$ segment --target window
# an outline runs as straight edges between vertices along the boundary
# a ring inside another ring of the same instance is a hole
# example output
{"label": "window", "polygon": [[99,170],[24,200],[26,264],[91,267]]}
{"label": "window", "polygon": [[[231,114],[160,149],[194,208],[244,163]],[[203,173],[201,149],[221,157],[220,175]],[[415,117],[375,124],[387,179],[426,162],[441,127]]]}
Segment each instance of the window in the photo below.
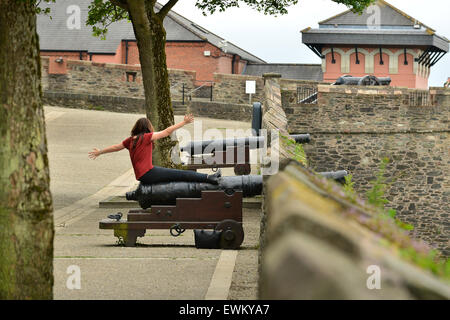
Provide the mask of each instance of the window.
{"label": "window", "polygon": [[129,82],[136,82],[136,78],[137,72],[128,72],[127,70],[126,75],[126,81]]}

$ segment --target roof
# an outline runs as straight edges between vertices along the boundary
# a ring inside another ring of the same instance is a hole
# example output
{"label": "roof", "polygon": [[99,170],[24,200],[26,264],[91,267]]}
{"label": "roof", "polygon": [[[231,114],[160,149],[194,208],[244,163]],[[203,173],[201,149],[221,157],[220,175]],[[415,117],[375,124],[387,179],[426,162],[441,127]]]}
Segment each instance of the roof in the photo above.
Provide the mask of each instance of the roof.
{"label": "roof", "polygon": [[111,25],[108,31],[107,40],[100,40],[99,38],[92,36],[92,28],[85,25],[87,17],[90,0],[85,0],[77,1],[76,4],[80,9],[80,19],[79,28],[68,28],[68,19],[73,12],[70,7],[75,2],[68,0],[59,0],[55,3],[48,3],[41,2],[41,7],[51,7],[50,17],[42,14],[37,16],[37,30],[39,37],[39,41],[41,50],[74,51],[87,51],[93,53],[114,53],[119,45],[122,39],[127,37],[127,33],[131,33],[127,21],[122,21]]}
{"label": "roof", "polygon": [[246,66],[246,68],[242,74],[248,75],[261,76],[266,73],[277,73],[281,74],[283,78],[289,79],[306,80],[323,81],[323,76],[321,64],[284,64],[280,63],[256,64],[251,63]]}
{"label": "roof", "polygon": [[[221,47],[223,42],[225,39],[200,26],[199,25],[184,17],[172,10],[168,14],[165,19],[164,24],[166,26],[166,20],[168,20],[167,23],[175,23],[181,26],[185,29],[209,42],[217,47]],[[230,42],[226,41],[226,47],[227,53],[238,54],[242,59],[247,60],[253,62],[261,63],[265,63],[265,61],[254,55],[237,46]],[[167,40],[177,40],[176,37],[168,33],[174,29],[172,28],[166,28],[166,29],[167,35]],[[170,36],[174,37],[172,39],[168,37]]]}
{"label": "roof", "polygon": [[302,42],[306,44],[315,45],[320,44],[333,45],[348,45],[387,46],[421,46],[426,47],[433,46],[443,51],[448,52],[449,48],[448,40],[435,34],[431,34],[424,30],[393,30],[347,29],[332,28],[334,29],[312,29],[302,33]]}
{"label": "roof", "polygon": [[[114,54],[122,40],[136,40],[131,22],[124,20],[113,23],[108,27],[108,30],[105,41],[93,36],[91,27],[85,25],[89,10],[88,8],[92,0],[79,0],[75,3],[80,9],[80,16],[81,20],[78,29],[68,27],[67,22],[73,11],[69,10],[74,3],[72,0],[59,0],[54,3],[41,3],[41,7],[51,7],[50,17],[45,15],[38,15],[37,20],[37,29],[39,36],[41,50],[64,51],[86,51],[90,53],[95,53]],[[173,11],[170,11],[164,20],[164,25],[166,32],[166,41],[205,41],[210,43],[215,46],[220,47],[222,42],[225,40]],[[227,41],[227,52],[231,54],[237,54],[244,60],[260,63],[264,63],[263,60]],[[161,5],[157,4],[157,10]]]}
{"label": "roof", "polygon": [[[321,48],[326,45],[381,46],[422,47],[433,52],[440,52],[445,53],[449,51],[449,41],[447,38],[437,35],[434,30],[383,0],[379,0],[364,10],[362,14],[358,14],[348,10],[323,21],[319,22],[319,28],[307,28],[301,31],[302,35],[302,42],[320,56]],[[379,11],[379,23],[372,25],[369,23],[374,20],[374,14]]]}
{"label": "roof", "polygon": [[319,25],[367,25],[367,22],[374,14],[373,8],[377,6],[380,11],[380,25],[399,26],[413,26],[417,24],[433,31],[435,31],[424,24],[383,0],[378,0],[377,2],[364,10],[362,14],[356,14],[349,10],[346,11],[320,22]]}

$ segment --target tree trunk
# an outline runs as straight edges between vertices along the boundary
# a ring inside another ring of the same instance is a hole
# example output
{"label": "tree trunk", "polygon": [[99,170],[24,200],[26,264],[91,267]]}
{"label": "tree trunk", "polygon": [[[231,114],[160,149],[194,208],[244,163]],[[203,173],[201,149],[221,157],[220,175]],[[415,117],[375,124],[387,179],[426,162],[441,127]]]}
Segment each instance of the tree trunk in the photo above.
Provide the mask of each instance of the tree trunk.
{"label": "tree trunk", "polygon": [[[174,118],[170,92],[170,87],[166,62],[165,46],[166,42],[166,33],[163,26],[163,18],[161,18],[154,12],[154,5],[156,1],[128,0],[128,8],[136,37],[140,60],[145,94],[145,103],[147,116],[150,120],[157,131],[162,130],[174,124]],[[172,141],[170,137],[157,141],[155,150],[153,152],[153,164],[165,167],[176,167],[171,158],[171,149],[176,146],[176,141]]]}
{"label": "tree trunk", "polygon": [[0,0],[0,154],[0,299],[52,299],[53,275],[53,227],[52,200],[49,188],[49,175],[45,129],[40,80],[41,73],[38,37],[36,31],[36,18],[34,1]]}

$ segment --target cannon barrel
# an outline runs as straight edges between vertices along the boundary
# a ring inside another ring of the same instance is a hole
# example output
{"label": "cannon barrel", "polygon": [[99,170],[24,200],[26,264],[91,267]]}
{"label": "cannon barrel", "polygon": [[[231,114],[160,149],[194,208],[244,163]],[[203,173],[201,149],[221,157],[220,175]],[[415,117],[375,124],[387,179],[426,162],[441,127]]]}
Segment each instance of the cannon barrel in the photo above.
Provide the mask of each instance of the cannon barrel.
{"label": "cannon barrel", "polygon": [[347,174],[349,173],[345,170],[339,170],[341,171],[327,172],[320,172],[319,174],[325,177],[325,178],[332,179],[340,183],[345,183],[345,176],[349,175]]}
{"label": "cannon barrel", "polygon": [[[180,148],[181,151],[184,151],[192,155],[211,153],[214,151],[225,151],[227,147],[232,147],[247,146],[251,149],[258,149],[264,147],[265,140],[265,136],[252,136],[252,137],[225,139],[212,140],[196,141],[190,142],[186,145]],[[310,134],[295,134],[289,136],[293,139],[298,143],[309,143],[311,140]]]}
{"label": "cannon barrel", "polygon": [[381,85],[390,85],[391,81],[392,81],[390,77],[378,77],[379,82],[380,80]]}
{"label": "cannon barrel", "polygon": [[238,138],[225,139],[211,140],[197,141],[193,141],[182,147],[180,150],[187,152],[191,155],[200,154],[211,153],[214,151],[225,151],[227,146],[229,147],[231,146],[235,147],[242,146],[249,146],[251,150],[264,147],[265,138],[262,136],[257,137],[253,136],[252,137]]}
{"label": "cannon barrel", "polygon": [[293,134],[289,136],[297,142],[295,143],[309,143],[311,140],[310,134]]}
{"label": "cannon barrel", "polygon": [[153,205],[176,205],[176,198],[201,198],[201,192],[209,190],[222,190],[228,193],[236,191],[242,191],[244,197],[252,197],[261,194],[263,181],[261,175],[247,175],[243,176],[229,176],[219,178],[219,183],[216,185],[208,183],[192,182],[172,182],[147,185],[140,183],[136,190],[126,193],[126,199],[138,201],[139,205],[145,210]]}
{"label": "cannon barrel", "polygon": [[372,75],[366,75],[368,76],[361,77],[343,76],[337,79],[334,85],[384,85],[388,85],[392,82],[390,77],[376,77]]}

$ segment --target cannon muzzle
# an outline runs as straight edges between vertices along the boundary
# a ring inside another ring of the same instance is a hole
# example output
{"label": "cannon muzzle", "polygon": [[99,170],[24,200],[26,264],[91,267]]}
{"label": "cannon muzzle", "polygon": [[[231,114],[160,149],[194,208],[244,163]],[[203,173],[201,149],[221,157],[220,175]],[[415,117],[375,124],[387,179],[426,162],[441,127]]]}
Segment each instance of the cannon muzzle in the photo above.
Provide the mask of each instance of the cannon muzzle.
{"label": "cannon muzzle", "polygon": [[297,142],[295,143],[309,143],[311,140],[310,134],[293,134],[289,136]]}
{"label": "cannon muzzle", "polygon": [[325,177],[325,178],[332,179],[342,184],[345,183],[345,176],[349,175],[347,174],[349,173],[345,170],[339,170],[341,171],[329,172],[324,172],[318,173],[321,175]]}
{"label": "cannon muzzle", "polygon": [[386,86],[390,85],[391,81],[391,77],[378,77],[371,75],[367,75],[363,77],[354,77],[347,75],[346,75],[337,79],[334,85],[348,85],[369,86],[367,85],[376,86]]}

